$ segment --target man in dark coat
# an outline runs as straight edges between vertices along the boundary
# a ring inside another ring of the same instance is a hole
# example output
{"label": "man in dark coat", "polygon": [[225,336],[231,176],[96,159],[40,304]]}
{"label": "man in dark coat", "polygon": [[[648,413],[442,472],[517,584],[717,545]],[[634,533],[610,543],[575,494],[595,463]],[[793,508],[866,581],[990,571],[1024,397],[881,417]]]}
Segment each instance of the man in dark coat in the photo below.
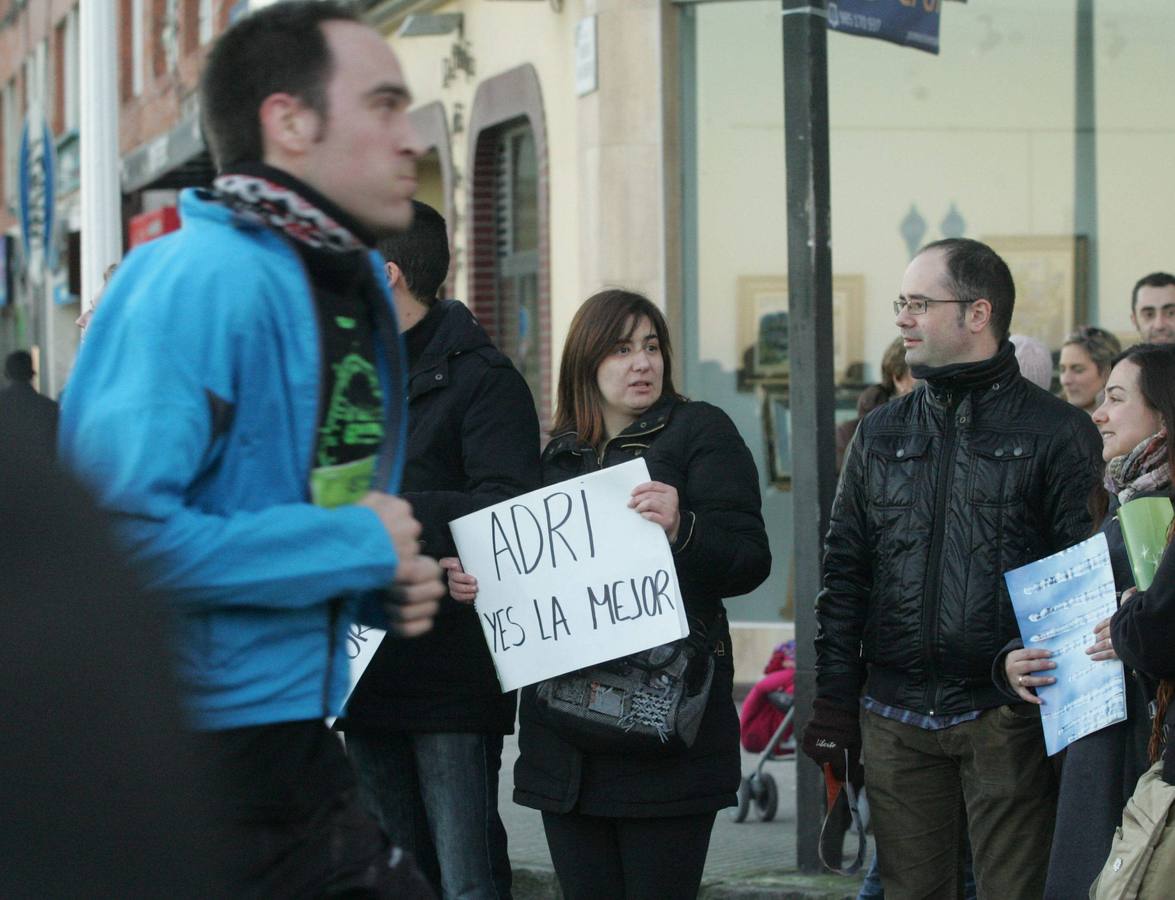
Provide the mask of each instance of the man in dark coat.
{"label": "man in dark coat", "polygon": [[908,266],[894,310],[912,372],[927,388],[888,402],[864,418],[848,451],[827,537],[823,589],[817,601],[817,697],[802,747],[815,760],[851,776],[864,750],[865,774],[885,891],[901,897],[962,896],[962,829],[969,830],[980,896],[1038,898],[1043,889],[1055,812],[1055,791],[1036,705],[1011,704],[992,679],[992,664],[1003,646],[1019,632],[1002,574],[1087,538],[1091,525],[1085,502],[1100,472],[1100,440],[1087,415],[1022,378],[1008,337],[1015,289],[1007,265],[988,247],[975,241],[951,238],[925,247]]}
{"label": "man in dark coat", "polygon": [[23,350],[10,353],[5,361],[5,375],[9,383],[0,393],[0,433],[4,434],[4,439],[27,444],[33,451],[51,459],[55,454],[58,416],[58,404],[38,393],[31,384],[35,374],[31,355]]}
{"label": "man in dark coat", "polygon": [[[497,785],[504,734],[513,732],[516,695],[501,691],[475,610],[449,598],[430,633],[411,642],[384,642],[358,684],[339,728],[346,731],[348,748],[367,803],[393,839],[416,853],[421,867],[445,897],[509,897],[511,879],[505,832],[497,811]],[[409,432],[402,492],[422,525],[422,550],[437,558],[457,556],[448,523],[454,519],[539,487],[539,428],[533,398],[523,377],[495,346],[467,308],[456,300],[437,300],[450,263],[445,220],[432,208],[417,201],[411,230],[380,242],[409,358]]]}

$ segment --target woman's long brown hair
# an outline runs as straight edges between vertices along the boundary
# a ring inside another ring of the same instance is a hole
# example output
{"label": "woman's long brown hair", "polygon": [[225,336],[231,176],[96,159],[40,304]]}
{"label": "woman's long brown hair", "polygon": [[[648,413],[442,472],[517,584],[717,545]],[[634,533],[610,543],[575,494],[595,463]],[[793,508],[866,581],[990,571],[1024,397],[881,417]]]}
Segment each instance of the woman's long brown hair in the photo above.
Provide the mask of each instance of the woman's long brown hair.
{"label": "woman's long brown hair", "polygon": [[605,439],[603,400],[598,388],[597,375],[600,364],[615,350],[618,343],[628,338],[642,318],[647,317],[652,324],[660,346],[663,361],[662,396],[679,396],[672,382],[671,349],[668,325],[662,312],[644,295],[621,289],[610,289],[593,294],[580,307],[572,321],[562,352],[554,423],[551,430],[552,435],[576,430],[581,442],[598,449]]}

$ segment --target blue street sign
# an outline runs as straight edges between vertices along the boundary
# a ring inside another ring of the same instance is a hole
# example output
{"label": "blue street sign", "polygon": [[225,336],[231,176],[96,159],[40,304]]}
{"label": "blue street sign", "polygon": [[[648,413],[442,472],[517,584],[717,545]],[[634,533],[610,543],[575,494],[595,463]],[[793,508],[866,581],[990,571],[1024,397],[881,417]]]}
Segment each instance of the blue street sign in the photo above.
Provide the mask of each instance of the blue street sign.
{"label": "blue street sign", "polygon": [[53,267],[53,232],[55,205],[55,146],[51,130],[43,117],[34,107],[26,118],[21,137],[19,152],[19,189],[21,234],[25,260],[29,273],[38,284],[45,271]]}
{"label": "blue street sign", "polygon": [[942,0],[830,0],[828,7],[828,27],[839,32],[884,40],[935,54],[939,53],[939,25]]}

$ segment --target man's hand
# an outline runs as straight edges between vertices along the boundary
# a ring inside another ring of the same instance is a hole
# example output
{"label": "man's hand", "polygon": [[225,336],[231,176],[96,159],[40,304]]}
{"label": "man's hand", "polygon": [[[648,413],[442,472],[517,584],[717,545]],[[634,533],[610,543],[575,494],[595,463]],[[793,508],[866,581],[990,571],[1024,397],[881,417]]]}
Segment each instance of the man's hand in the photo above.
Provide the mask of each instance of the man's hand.
{"label": "man's hand", "polygon": [[1044,702],[1030,690],[1055,683],[1056,678],[1046,673],[1056,668],[1056,664],[1050,660],[1052,652],[1044,649],[1026,649],[1020,648],[1008,653],[1004,661],[1005,676],[1010,688],[1025,702],[1041,706]]}
{"label": "man's hand", "polygon": [[396,578],[384,607],[389,619],[389,630],[401,637],[416,637],[430,630],[439,607],[439,602],[446,590],[440,579],[441,570],[436,561],[429,557],[418,554],[406,562],[401,559],[397,567]]}
{"label": "man's hand", "polygon": [[420,554],[417,541],[422,529],[420,523],[414,518],[410,504],[400,498],[381,492],[369,492],[355,504],[364,506],[375,512],[393,544],[398,560],[395,579],[388,600],[384,605],[389,618],[389,630],[402,637],[414,637],[429,631],[445,590],[440,578],[441,570],[434,559]]}
{"label": "man's hand", "polygon": [[[859,784],[862,778],[860,760],[861,744],[859,714],[858,709],[845,707],[824,698],[817,698],[813,704],[813,715],[804,732],[801,745],[804,752],[819,765],[830,764],[834,775],[839,779]],[[845,756],[847,750],[848,756],[848,773],[846,769]]]}
{"label": "man's hand", "polygon": [[370,508],[379,518],[392,543],[401,565],[419,554],[418,540],[423,528],[413,515],[412,508],[407,501],[386,493],[373,491],[363,496],[355,505]]}

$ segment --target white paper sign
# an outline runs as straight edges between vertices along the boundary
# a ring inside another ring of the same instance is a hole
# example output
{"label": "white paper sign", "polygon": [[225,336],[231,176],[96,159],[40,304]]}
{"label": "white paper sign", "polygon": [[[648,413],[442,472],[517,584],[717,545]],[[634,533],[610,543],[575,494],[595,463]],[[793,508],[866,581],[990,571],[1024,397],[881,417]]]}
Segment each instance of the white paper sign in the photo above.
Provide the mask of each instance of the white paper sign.
{"label": "white paper sign", "polygon": [[1092,661],[1084,650],[1094,642],[1093,629],[1098,622],[1111,616],[1116,609],[1115,588],[1105,535],[1099,533],[1075,546],[1004,574],[1025,648],[1050,650],[1057,668],[1043,673],[1056,677],[1056,683],[1036,688],[1043,705],[1041,711],[1047,754],[1052,755],[1084,736],[1126,718],[1123,666],[1118,660]]}
{"label": "white paper sign", "polygon": [[651,480],[643,460],[639,459],[528,493],[449,523],[464,569],[478,578],[477,613],[504,692],[687,636],[688,626],[669,544],[662,527],[644,519],[627,505],[634,486]]}

